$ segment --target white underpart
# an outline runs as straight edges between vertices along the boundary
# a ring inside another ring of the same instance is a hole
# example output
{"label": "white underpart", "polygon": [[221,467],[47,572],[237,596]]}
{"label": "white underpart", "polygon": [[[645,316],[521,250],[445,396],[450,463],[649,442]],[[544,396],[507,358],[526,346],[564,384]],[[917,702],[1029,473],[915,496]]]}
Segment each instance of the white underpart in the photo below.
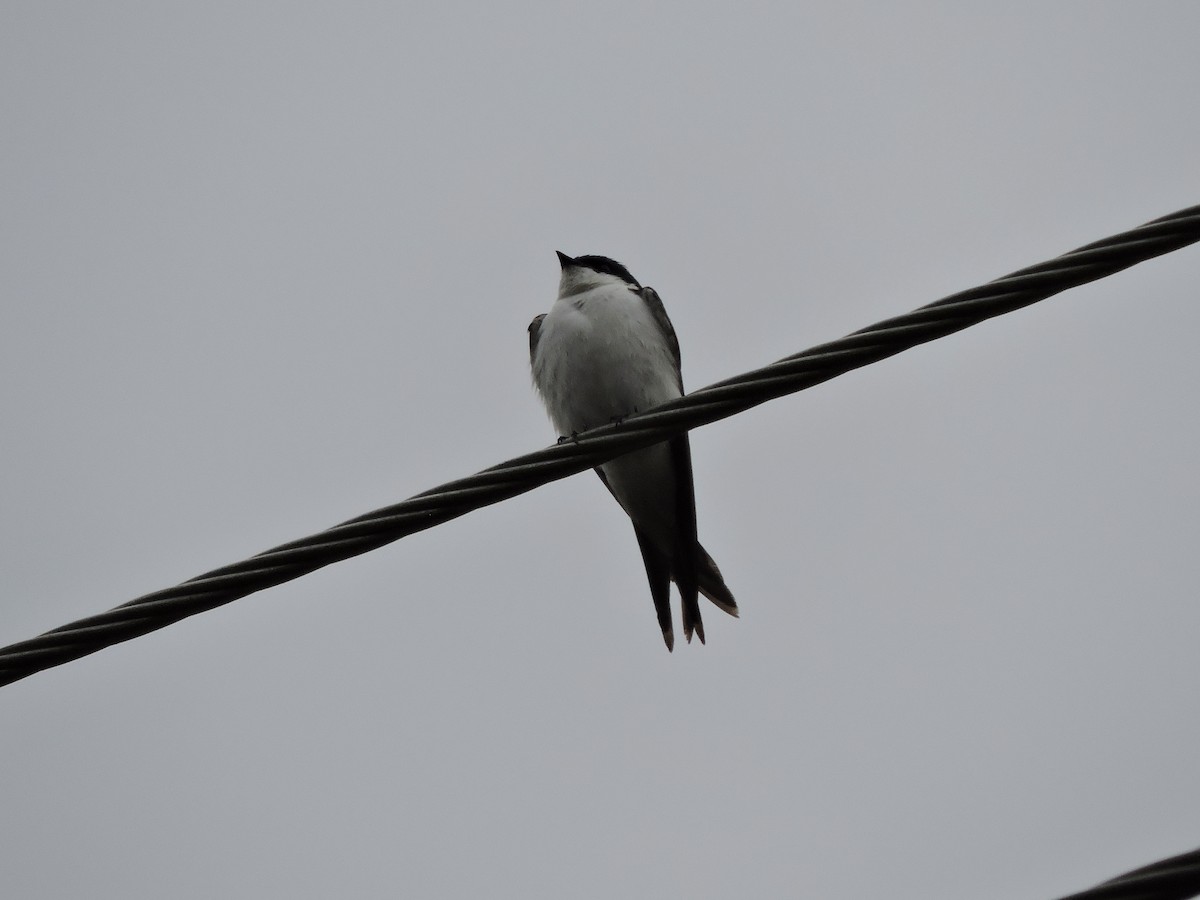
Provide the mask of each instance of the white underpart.
{"label": "white underpart", "polygon": [[616,278],[557,300],[541,326],[538,351],[533,368],[533,379],[545,402],[553,424],[562,435],[570,435],[646,409],[680,395],[675,379],[674,364],[667,342],[641,296]]}
{"label": "white underpart", "polygon": [[[542,322],[536,356],[533,362],[533,380],[546,405],[551,421],[561,435],[572,435],[648,409],[680,395],[673,358],[668,341],[640,295],[617,277],[571,268],[564,273],[559,297]],[[624,510],[663,546],[669,548],[673,531],[675,478],[666,444],[630,454],[601,467]]]}

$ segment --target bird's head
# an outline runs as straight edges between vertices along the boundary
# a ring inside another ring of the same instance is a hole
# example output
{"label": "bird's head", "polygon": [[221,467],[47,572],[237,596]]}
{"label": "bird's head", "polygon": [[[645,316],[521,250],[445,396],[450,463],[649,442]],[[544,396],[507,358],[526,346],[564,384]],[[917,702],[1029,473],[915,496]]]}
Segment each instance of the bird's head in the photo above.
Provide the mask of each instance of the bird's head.
{"label": "bird's head", "polygon": [[585,255],[577,257],[571,257],[559,251],[558,255],[562,271],[560,280],[559,297],[565,297],[598,287],[610,285],[620,285],[639,290],[641,285],[623,265],[610,258],[597,255]]}

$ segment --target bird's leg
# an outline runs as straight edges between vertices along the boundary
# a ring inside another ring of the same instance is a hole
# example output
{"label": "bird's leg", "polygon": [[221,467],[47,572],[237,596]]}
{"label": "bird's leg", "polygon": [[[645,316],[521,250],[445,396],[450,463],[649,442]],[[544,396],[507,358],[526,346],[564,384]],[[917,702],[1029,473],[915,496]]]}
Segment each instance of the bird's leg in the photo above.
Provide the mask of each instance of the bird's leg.
{"label": "bird's leg", "polygon": [[[559,436],[556,443],[560,445],[573,442],[574,443],[578,443],[578,437],[580,433],[579,431],[572,431],[570,435]],[[587,430],[586,424],[583,430]]]}

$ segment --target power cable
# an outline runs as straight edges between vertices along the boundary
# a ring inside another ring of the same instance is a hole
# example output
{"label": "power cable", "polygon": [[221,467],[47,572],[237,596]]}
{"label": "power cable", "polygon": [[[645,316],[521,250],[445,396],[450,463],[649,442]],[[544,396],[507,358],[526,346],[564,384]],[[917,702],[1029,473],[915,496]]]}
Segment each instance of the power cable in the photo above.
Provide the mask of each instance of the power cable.
{"label": "power cable", "polygon": [[1126,873],[1089,889],[1060,898],[1060,900],[1186,900],[1200,895],[1200,848],[1180,855],[1162,860]]}
{"label": "power cable", "polygon": [[516,458],[323,531],[138,598],[111,610],[61,626],[34,638],[0,648],[0,686],[159,629],[180,620],[382,546],[487,505],[493,504],[697,427],[731,416],[767,401],[806,389],[845,373],[1129,267],[1200,241],[1200,208],[1188,208],[869,327],[687,395],[619,423],[602,426],[545,449]]}

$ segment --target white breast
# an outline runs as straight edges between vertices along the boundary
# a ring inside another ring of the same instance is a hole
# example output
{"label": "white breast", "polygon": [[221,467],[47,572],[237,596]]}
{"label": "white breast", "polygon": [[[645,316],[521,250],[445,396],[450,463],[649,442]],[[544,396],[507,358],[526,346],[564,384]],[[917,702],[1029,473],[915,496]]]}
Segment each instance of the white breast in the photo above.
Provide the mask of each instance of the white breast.
{"label": "white breast", "polygon": [[557,300],[541,324],[537,353],[533,361],[533,378],[559,434],[570,435],[649,408],[680,395],[676,380],[675,364],[666,339],[639,294],[622,285],[606,285]]}

